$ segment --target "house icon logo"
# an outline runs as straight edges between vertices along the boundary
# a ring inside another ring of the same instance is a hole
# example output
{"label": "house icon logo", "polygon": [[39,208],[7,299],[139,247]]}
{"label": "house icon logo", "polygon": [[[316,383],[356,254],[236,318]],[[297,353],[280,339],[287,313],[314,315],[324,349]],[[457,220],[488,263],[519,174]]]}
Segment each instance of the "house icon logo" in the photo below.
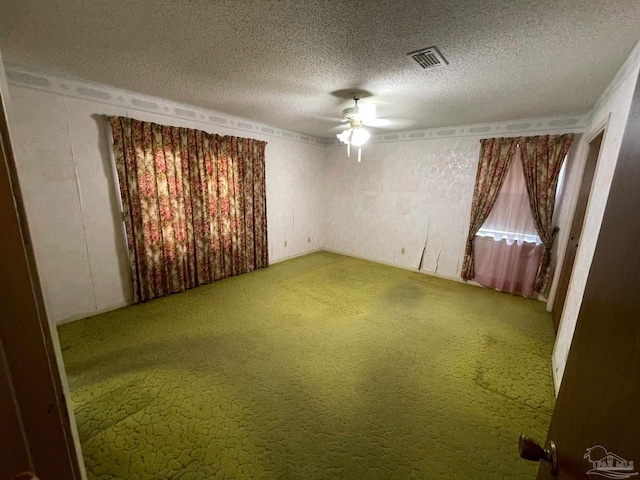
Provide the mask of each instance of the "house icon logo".
{"label": "house icon logo", "polygon": [[626,479],[639,474],[634,469],[634,462],[625,460],[625,459],[613,453],[609,452],[602,446],[597,445],[586,449],[583,458],[592,464],[592,469],[587,472],[587,475],[596,475],[612,479]]}

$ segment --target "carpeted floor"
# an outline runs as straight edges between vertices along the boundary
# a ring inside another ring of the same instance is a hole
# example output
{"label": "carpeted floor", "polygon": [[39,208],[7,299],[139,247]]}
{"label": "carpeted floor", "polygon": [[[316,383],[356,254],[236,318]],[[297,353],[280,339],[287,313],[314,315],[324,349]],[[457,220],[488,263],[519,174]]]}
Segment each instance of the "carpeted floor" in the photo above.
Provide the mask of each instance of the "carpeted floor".
{"label": "carpeted floor", "polygon": [[543,303],[338,255],[320,252],[182,293],[61,326],[59,331],[89,479],[426,479],[439,478],[534,479],[537,465],[518,459],[517,442],[520,431],[544,440],[554,402],[550,363],[554,329]]}

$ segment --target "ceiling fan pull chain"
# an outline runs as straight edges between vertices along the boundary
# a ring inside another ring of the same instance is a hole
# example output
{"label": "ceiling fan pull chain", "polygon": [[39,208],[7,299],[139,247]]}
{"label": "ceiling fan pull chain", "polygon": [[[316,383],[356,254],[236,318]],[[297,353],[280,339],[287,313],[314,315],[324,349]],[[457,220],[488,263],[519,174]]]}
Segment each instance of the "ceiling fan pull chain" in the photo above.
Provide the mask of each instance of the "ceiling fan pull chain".
{"label": "ceiling fan pull chain", "polygon": [[350,157],[350,151],[351,143],[349,143],[351,142],[347,143],[347,157]]}
{"label": "ceiling fan pull chain", "polygon": [[358,150],[358,161],[360,164],[361,160],[361,147],[359,147]]}

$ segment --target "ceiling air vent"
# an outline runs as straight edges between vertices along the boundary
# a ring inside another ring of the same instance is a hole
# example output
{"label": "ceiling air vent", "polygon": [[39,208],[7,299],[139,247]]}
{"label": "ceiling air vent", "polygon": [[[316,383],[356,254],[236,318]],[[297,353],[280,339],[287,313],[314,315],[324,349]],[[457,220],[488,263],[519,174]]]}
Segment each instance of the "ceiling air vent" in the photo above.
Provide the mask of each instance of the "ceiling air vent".
{"label": "ceiling air vent", "polygon": [[446,60],[438,50],[435,46],[434,46],[412,52],[407,55],[412,59],[423,69],[428,69],[443,66],[449,64]]}

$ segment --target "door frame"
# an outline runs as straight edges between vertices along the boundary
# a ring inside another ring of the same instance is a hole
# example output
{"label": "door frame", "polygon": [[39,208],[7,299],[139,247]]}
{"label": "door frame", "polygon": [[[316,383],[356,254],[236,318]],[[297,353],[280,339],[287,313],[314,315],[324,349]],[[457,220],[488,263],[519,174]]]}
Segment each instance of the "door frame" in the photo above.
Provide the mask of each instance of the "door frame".
{"label": "door frame", "polygon": [[640,260],[637,239],[640,234],[640,219],[637,215],[637,209],[640,204],[640,167],[637,161],[640,154],[640,77],[636,72],[627,86],[633,87],[629,109],[623,104],[615,113],[622,120],[626,119],[623,133],[618,129],[615,136],[621,140],[617,154],[613,154],[609,165],[613,170],[600,226],[596,234],[596,242],[566,362],[562,381],[547,436],[547,446],[553,440],[557,458],[557,471],[552,475],[548,465],[540,465],[537,480],[557,478],[566,479],[601,477],[602,466],[593,463],[590,457],[591,449],[598,447],[630,461],[620,465],[627,471],[619,471],[622,477],[637,475],[630,463],[640,458],[636,426],[640,424],[640,411],[635,408],[640,391],[640,383],[633,381],[640,366],[640,328],[636,319],[640,316],[640,301],[637,294],[637,286],[640,282],[640,269],[636,268]]}
{"label": "door frame", "polygon": [[604,144],[606,139],[606,135],[610,121],[611,115],[610,111],[594,128],[592,128],[590,132],[584,135],[585,141],[587,145],[591,143],[602,131],[606,134],[603,136],[602,143]]}
{"label": "door frame", "polygon": [[[0,237],[0,312],[0,340],[3,346],[2,353],[14,399],[14,403],[24,437],[29,459],[27,469],[43,479],[78,480],[86,478],[73,412],[68,404],[68,390],[55,329],[47,317],[25,211],[18,178],[9,125],[9,96],[0,54],[0,216],[3,226],[3,233]],[[7,432],[0,432],[0,442],[16,442],[16,438],[7,438]],[[6,473],[11,478],[21,472],[1,472],[3,480]]]}
{"label": "door frame", "polygon": [[[594,173],[594,181],[597,175],[598,166],[601,164],[600,157],[608,135],[611,116],[611,111],[605,117],[587,132],[582,135],[581,144],[582,149],[576,152],[576,157],[580,159],[582,166],[580,172],[580,176],[576,183],[576,187],[571,200],[571,214],[567,221],[565,228],[566,233],[557,253],[557,262],[555,268],[552,287],[547,304],[547,310],[551,312],[556,299],[557,289],[565,258],[566,251],[570,241],[570,231],[575,215],[587,160],[589,153],[590,143],[601,133],[603,133],[600,149],[596,162],[596,170]],[[592,181],[586,208],[588,212],[594,186],[594,182]],[[565,302],[558,327],[558,333],[561,329],[566,306]],[[571,282],[570,276],[569,283],[565,297],[569,294]],[[580,232],[581,238],[584,231],[584,220]],[[579,256],[580,248],[580,244],[576,253],[576,258]],[[571,274],[573,274],[573,267]]]}

